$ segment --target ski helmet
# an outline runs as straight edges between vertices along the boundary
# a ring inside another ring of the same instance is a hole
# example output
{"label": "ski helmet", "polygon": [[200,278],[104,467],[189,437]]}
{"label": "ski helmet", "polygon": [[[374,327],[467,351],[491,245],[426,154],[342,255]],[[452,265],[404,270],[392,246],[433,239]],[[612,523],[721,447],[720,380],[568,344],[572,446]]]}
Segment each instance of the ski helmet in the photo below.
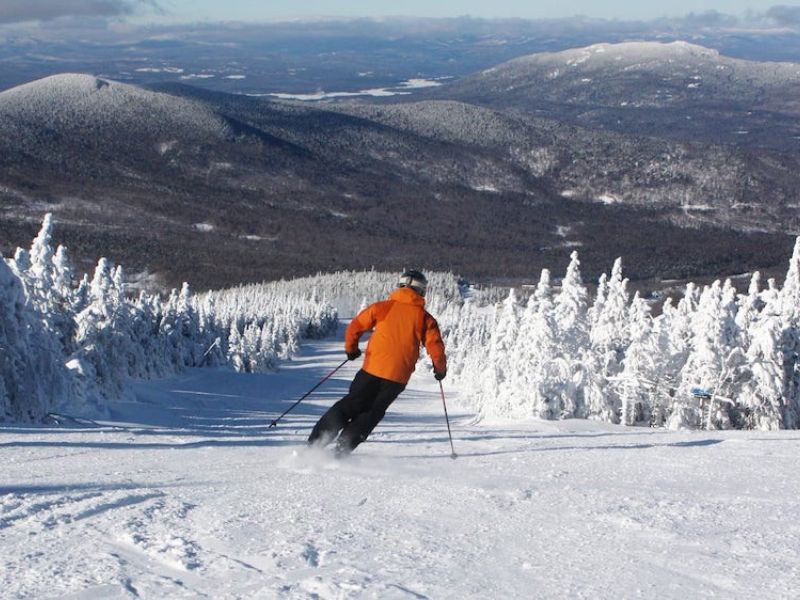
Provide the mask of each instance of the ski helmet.
{"label": "ski helmet", "polygon": [[410,287],[420,295],[424,297],[427,289],[428,282],[424,275],[420,271],[411,269],[405,271],[400,277],[398,283],[398,287]]}

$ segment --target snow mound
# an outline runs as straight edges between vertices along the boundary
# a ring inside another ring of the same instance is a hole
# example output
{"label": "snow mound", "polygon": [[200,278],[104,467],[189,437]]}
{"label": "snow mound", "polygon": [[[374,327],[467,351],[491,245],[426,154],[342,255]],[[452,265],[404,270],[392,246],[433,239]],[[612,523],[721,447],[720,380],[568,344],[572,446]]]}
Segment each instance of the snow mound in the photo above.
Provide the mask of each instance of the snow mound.
{"label": "snow mound", "polygon": [[208,108],[194,101],[84,74],[67,73],[52,76],[19,86],[0,93],[0,131],[19,135],[30,129],[46,129],[59,134],[77,131],[94,132],[103,129],[124,133],[135,124],[136,134],[160,136],[168,132],[186,135],[192,138],[203,137],[222,138],[230,135],[225,121]]}

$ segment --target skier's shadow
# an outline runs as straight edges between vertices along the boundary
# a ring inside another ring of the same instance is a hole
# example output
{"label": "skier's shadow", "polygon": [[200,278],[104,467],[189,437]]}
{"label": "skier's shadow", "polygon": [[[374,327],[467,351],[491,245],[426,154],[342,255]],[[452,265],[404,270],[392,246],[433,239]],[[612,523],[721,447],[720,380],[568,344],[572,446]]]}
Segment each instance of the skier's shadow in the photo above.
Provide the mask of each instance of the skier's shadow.
{"label": "skier's shadow", "polygon": [[[474,458],[515,454],[523,454],[543,452],[566,451],[646,450],[650,449],[672,447],[679,448],[712,446],[726,441],[719,439],[703,439],[686,441],[662,443],[623,444],[585,445],[535,446],[530,445],[525,447],[471,452],[457,451],[458,457],[470,457]],[[436,459],[449,458],[449,454],[442,453],[433,455],[423,455],[415,454],[397,455],[397,458],[407,459],[411,458],[428,459]],[[432,443],[448,444],[448,438],[444,436],[440,438],[428,438],[425,442]],[[461,442],[475,441],[475,438],[461,438]],[[541,439],[549,436],[537,436]],[[588,437],[582,435],[576,437]],[[526,436],[517,436],[521,438]]]}

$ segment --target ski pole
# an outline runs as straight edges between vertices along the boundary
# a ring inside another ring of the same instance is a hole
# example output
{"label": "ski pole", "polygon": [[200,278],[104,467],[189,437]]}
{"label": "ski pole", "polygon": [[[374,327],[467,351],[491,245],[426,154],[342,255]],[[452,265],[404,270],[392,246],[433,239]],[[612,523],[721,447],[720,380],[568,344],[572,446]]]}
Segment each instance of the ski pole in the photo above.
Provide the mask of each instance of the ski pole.
{"label": "ski pole", "polygon": [[451,447],[451,458],[456,460],[457,456],[454,450],[453,442],[449,420],[446,406],[445,397],[441,380],[439,382],[444,411],[445,416],[447,425],[449,439]]}
{"label": "ski pole", "polygon": [[282,418],[291,411],[310,395],[326,381],[331,377],[350,360],[346,359],[321,380],[310,390],[299,399],[278,417],[272,421],[268,428],[275,427]]}

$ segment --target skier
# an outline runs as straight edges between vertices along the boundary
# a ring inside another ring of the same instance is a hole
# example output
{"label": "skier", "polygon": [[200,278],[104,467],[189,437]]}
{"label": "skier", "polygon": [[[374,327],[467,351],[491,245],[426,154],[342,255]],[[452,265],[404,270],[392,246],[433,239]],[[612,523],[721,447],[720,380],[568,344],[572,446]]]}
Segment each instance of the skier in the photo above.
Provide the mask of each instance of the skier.
{"label": "skier", "polygon": [[420,344],[424,345],[434,364],[434,377],[440,381],[446,376],[446,359],[444,346],[437,322],[424,308],[427,279],[418,270],[408,270],[401,275],[397,288],[387,300],[372,304],[356,316],[347,328],[345,338],[345,351],[349,360],[356,360],[361,354],[359,339],[366,331],[374,330],[367,347],[364,363],[352,382],[348,394],[332,406],[317,422],[308,439],[309,445],[325,446],[339,436],[336,442],[336,455],[347,455],[367,438],[383,417],[387,409],[403,390],[415,368],[419,356]]}

